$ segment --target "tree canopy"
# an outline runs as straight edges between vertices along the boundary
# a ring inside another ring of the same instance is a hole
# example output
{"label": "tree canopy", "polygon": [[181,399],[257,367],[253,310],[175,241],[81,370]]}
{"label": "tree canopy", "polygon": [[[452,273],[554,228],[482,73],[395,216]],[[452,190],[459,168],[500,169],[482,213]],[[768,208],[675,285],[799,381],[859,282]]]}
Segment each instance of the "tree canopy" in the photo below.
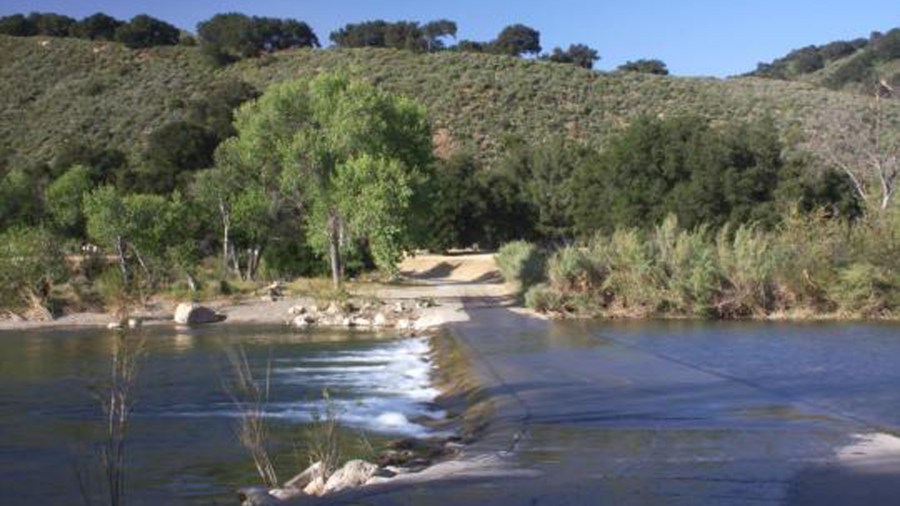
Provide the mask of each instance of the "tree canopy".
{"label": "tree canopy", "polygon": [[417,22],[407,21],[390,22],[382,20],[378,20],[348,24],[330,34],[331,41],[338,47],[376,47],[400,49],[422,52],[431,52],[440,50],[445,47],[444,38],[456,36],[457,26],[455,22],[442,19],[421,25]]}
{"label": "tree canopy", "polygon": [[134,16],[128,23],[123,24],[116,29],[115,36],[116,40],[133,49],[167,45],[174,45],[178,43],[180,38],[180,31],[174,26],[166,22],[145,14]]}
{"label": "tree canopy", "polygon": [[514,24],[503,29],[497,37],[490,45],[491,52],[513,56],[521,56],[527,54],[536,55],[541,52],[540,37],[540,32],[535,29],[522,24]]}
{"label": "tree canopy", "polygon": [[416,228],[415,220],[423,211],[411,212],[413,200],[425,191],[431,164],[431,134],[424,111],[417,105],[405,99],[385,94],[365,83],[334,75],[324,75],[310,81],[290,81],[273,86],[257,100],[242,107],[235,120],[239,136],[223,143],[217,156],[231,158],[266,180],[279,179],[282,191],[290,201],[303,210],[309,243],[320,255],[329,257],[334,284],[340,284],[346,254],[363,247],[368,249],[379,267],[392,272],[404,247],[410,245]]}
{"label": "tree canopy", "polygon": [[211,57],[224,62],[256,56],[266,52],[297,47],[320,47],[318,38],[309,25],[298,20],[251,16],[238,13],[215,14],[211,19],[197,24],[197,31],[201,47]]}
{"label": "tree canopy", "polygon": [[573,64],[580,67],[592,70],[594,65],[600,58],[598,51],[583,44],[572,44],[565,50],[559,47],[555,48],[551,54],[546,57],[551,61],[561,63],[566,63]]}
{"label": "tree canopy", "polygon": [[661,75],[668,75],[669,73],[668,69],[665,63],[657,59],[641,59],[633,61],[629,61],[618,67],[618,71],[629,72],[634,72]]}

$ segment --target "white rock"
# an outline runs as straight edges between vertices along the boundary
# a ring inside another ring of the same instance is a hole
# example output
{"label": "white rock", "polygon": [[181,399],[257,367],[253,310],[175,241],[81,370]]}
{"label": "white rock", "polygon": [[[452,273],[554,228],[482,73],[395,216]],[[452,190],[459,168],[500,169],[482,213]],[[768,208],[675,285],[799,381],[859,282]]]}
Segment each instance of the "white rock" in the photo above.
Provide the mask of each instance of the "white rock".
{"label": "white rock", "polygon": [[302,315],[307,313],[307,309],[304,306],[300,305],[295,305],[297,306],[293,306],[287,311],[291,315]]}
{"label": "white rock", "polygon": [[321,460],[311,465],[301,473],[284,483],[284,489],[294,489],[302,491],[304,488],[317,478],[322,478],[324,474],[323,466]]}
{"label": "white rock", "polygon": [[128,319],[127,324],[128,328],[132,329],[136,329],[141,327],[142,325],[142,320],[139,318],[133,317]]}
{"label": "white rock", "polygon": [[375,313],[372,323],[375,327],[387,327],[388,323],[387,317],[382,313]]}
{"label": "white rock", "polygon": [[341,313],[341,309],[336,303],[332,302],[328,306],[324,312],[330,315],[336,315]]}
{"label": "white rock", "polygon": [[326,482],[324,489],[325,494],[332,493],[351,488],[362,486],[376,474],[378,470],[378,465],[360,460],[351,460],[345,464],[342,468],[333,473]]}
{"label": "white rock", "polygon": [[354,318],[352,319],[354,326],[361,327],[368,327],[372,326],[372,322],[370,320],[363,318]]}
{"label": "white rock", "polygon": [[299,329],[305,328],[309,326],[309,322],[305,316],[297,316],[292,320],[291,325],[295,328],[301,328]]}
{"label": "white rock", "polygon": [[325,492],[326,482],[323,476],[316,477],[309,483],[304,487],[303,492],[308,495],[322,496]]}
{"label": "white rock", "polygon": [[412,329],[413,325],[411,321],[409,319],[403,318],[405,319],[399,319],[396,323],[396,328],[400,330],[408,330]]}
{"label": "white rock", "polygon": [[124,328],[122,322],[111,322],[107,324],[106,328],[112,330],[116,330]]}

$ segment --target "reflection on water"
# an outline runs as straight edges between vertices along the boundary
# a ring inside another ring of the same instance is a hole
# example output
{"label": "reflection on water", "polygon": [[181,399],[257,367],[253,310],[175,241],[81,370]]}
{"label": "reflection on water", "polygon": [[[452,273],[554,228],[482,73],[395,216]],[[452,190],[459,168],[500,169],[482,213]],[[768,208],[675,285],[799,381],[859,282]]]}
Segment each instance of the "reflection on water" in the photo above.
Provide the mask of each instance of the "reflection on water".
{"label": "reflection on water", "polygon": [[[255,376],[262,378],[269,362],[273,367],[269,412],[275,464],[286,477],[307,463],[303,451],[303,428],[313,410],[321,408],[322,389],[328,388],[347,429],[343,442],[346,454],[365,456],[359,436],[365,433],[366,445],[402,435],[425,435],[429,431],[418,423],[419,418],[443,416],[431,407],[436,392],[431,388],[427,341],[419,340],[374,339],[367,333],[316,332],[299,334],[280,329],[209,327],[177,331],[167,328],[146,328],[146,351],[135,392],[136,405],[128,441],[129,501],[134,504],[232,504],[234,488],[258,482],[251,463],[236,440],[234,405],[222,387],[222,380],[231,373],[224,350],[239,345],[244,349]],[[88,388],[109,371],[109,360],[114,340],[111,332],[95,330],[55,330],[0,333],[0,487],[4,492],[3,505],[66,504],[79,500],[73,462],[100,439],[102,414]]]}

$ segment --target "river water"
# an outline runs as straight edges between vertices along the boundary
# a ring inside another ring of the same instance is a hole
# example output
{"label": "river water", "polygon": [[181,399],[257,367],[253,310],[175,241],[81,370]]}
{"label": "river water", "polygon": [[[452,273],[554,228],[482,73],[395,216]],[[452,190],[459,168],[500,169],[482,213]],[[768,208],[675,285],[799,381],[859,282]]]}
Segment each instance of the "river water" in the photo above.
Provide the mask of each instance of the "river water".
{"label": "river water", "polygon": [[[127,441],[128,469],[127,481],[128,503],[180,505],[236,504],[235,488],[259,483],[251,463],[236,439],[239,412],[225,386],[235,373],[227,357],[228,350],[242,350],[260,383],[270,370],[270,391],[267,409],[272,433],[272,454],[284,480],[307,464],[304,448],[305,430],[313,416],[326,412],[322,392],[327,389],[333,408],[344,426],[342,445],[344,456],[367,456],[388,438],[429,435],[425,420],[444,416],[432,403],[437,393],[430,385],[429,345],[424,339],[374,339],[370,334],[323,331],[296,334],[278,327],[212,327],[183,331],[167,328],[151,328],[140,331],[145,344],[137,383],[133,389],[134,411]],[[0,332],[0,487],[3,505],[80,504],[79,482],[91,481],[90,489],[98,490],[96,443],[101,439],[103,415],[96,394],[101,393],[109,371],[114,334],[104,330],[52,330],[20,332]]]}
{"label": "river water", "polygon": [[[466,348],[494,408],[488,429],[465,451],[469,457],[491,455],[499,467],[489,473],[463,475],[401,487],[365,498],[364,504],[457,505],[461,504],[770,505],[816,505],[897,504],[900,488],[900,325],[872,323],[544,322],[504,308],[471,307],[471,320],[454,325],[453,331]],[[373,341],[365,334],[296,334],[265,329],[210,327],[184,334],[167,329],[150,330],[129,443],[130,504],[234,504],[233,488],[256,482],[251,465],[234,438],[235,410],[220,385],[227,372],[225,350],[241,343],[256,372],[272,363],[272,414],[276,463],[281,470],[300,467],[294,449],[300,430],[320,404],[322,388],[329,388],[348,425],[347,455],[391,436],[428,434],[421,417],[442,415],[429,404],[435,394],[428,382],[427,343],[420,340]],[[0,334],[0,487],[3,504],[78,504],[72,463],[78,444],[90,444],[97,436],[98,407],[85,385],[109,364],[110,336],[93,330]],[[888,451],[866,462],[865,439],[889,445]],[[846,459],[865,461],[862,467],[847,466]]]}
{"label": "river water", "polygon": [[470,321],[455,325],[455,332],[471,353],[495,407],[491,424],[467,453],[493,456],[489,470],[472,469],[468,474],[402,488],[367,498],[365,505],[414,504],[436,506],[467,504],[506,505],[638,505],[643,506],[752,505],[843,506],[900,504],[900,325],[887,323],[651,322],[543,322],[506,309],[472,307]]}

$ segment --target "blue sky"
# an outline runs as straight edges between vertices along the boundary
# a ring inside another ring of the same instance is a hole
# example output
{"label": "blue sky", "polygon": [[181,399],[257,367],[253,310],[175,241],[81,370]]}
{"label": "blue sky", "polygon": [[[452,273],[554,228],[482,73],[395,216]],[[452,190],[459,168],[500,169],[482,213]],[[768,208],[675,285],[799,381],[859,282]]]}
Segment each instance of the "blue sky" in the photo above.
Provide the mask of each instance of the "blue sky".
{"label": "blue sky", "polygon": [[771,60],[797,47],[868,35],[873,30],[883,31],[900,26],[900,2],[896,0],[609,0],[558,0],[544,1],[522,0],[449,0],[442,2],[419,0],[269,0],[243,1],[181,0],[130,1],[116,0],[2,0],[0,14],[36,11],[60,12],[77,18],[100,11],[122,18],[128,18],[139,13],[147,13],[192,31],[197,23],[219,12],[237,11],[249,14],[296,18],[309,22],[324,43],[332,30],[347,23],[380,18],[391,20],[407,19],[421,21],[444,18],[458,22],[460,39],[489,40],[506,25],[521,22],[540,29],[545,50],[575,42],[585,43],[598,49],[602,58],[597,68],[610,69],[628,60],[646,57],[663,59],[674,74],[726,76],[752,70],[758,62]]}

